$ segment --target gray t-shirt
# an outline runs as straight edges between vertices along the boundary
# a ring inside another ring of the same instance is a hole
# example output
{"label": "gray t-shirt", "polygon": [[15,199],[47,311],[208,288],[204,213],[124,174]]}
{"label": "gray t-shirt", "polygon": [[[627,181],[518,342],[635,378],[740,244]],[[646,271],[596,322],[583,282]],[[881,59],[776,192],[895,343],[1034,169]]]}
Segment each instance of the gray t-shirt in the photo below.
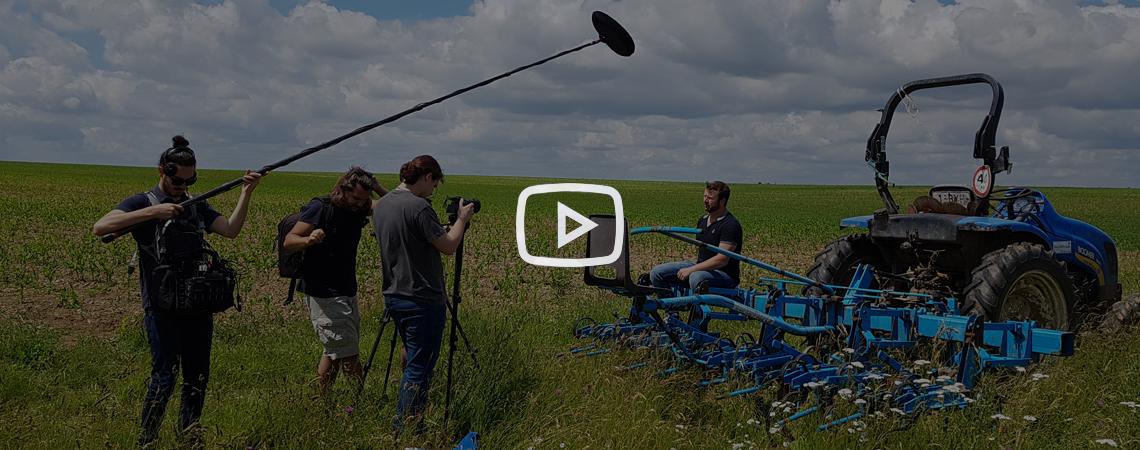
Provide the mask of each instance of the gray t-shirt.
{"label": "gray t-shirt", "polygon": [[428,302],[444,302],[446,298],[444,274],[440,253],[431,243],[445,233],[437,215],[429,202],[405,189],[394,189],[380,199],[373,215],[373,223],[379,244],[383,279],[383,294],[401,296]]}

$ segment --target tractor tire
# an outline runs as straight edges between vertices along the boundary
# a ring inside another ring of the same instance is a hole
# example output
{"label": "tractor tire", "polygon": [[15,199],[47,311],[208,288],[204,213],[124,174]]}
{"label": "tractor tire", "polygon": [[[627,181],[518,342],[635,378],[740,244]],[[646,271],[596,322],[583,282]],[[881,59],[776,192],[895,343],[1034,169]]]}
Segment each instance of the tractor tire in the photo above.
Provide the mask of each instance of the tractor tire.
{"label": "tractor tire", "polygon": [[1052,253],[1039,244],[1019,242],[989,253],[984,256],[980,265],[971,272],[971,280],[962,294],[961,310],[963,315],[979,315],[990,321],[1013,320],[1034,320],[1039,326],[1060,330],[1071,330],[1075,325],[1074,309],[1077,297],[1074,286],[1061,263],[1056,260]]}
{"label": "tractor tire", "polygon": [[[814,263],[807,274],[808,278],[830,285],[847,286],[850,282],[859,264],[873,264],[882,259],[867,233],[859,233],[845,236],[828,243],[815,257]],[[823,291],[819,288],[809,287],[803,292],[807,295],[822,295]]]}

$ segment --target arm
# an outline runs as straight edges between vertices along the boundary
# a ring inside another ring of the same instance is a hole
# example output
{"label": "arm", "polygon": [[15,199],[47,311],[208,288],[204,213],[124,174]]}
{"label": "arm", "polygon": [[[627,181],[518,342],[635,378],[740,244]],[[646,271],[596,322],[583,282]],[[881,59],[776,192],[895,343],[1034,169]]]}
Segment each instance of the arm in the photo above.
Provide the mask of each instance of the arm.
{"label": "arm", "polygon": [[446,255],[453,255],[457,250],[470,219],[473,214],[474,204],[465,202],[462,199],[461,202],[456,223],[449,228],[445,233],[434,239],[431,243],[437,250]]}
{"label": "arm", "polygon": [[[717,270],[727,265],[730,261],[729,257],[721,254],[717,254],[702,262],[678,271],[678,278],[684,280],[692,273],[698,271],[708,271]],[[726,242],[720,242],[719,247],[725,250],[731,251],[735,251],[736,244]]]}
{"label": "arm", "polygon": [[235,238],[240,232],[243,227],[246,220],[250,199],[252,192],[256,187],[260,180],[260,173],[247,171],[244,177],[244,183],[236,207],[229,217],[218,217],[210,224],[210,231],[228,238]]}
{"label": "arm", "polygon": [[294,226],[286,236],[283,243],[283,248],[290,252],[294,252],[302,250],[322,242],[325,237],[324,231],[319,229],[315,229],[314,225],[299,221]]}
{"label": "arm", "polygon": [[138,223],[154,219],[165,220],[181,214],[183,208],[177,204],[168,203],[152,206],[128,212],[118,209],[114,209],[106,214],[93,225],[92,230],[95,235],[101,236],[121,230]]}

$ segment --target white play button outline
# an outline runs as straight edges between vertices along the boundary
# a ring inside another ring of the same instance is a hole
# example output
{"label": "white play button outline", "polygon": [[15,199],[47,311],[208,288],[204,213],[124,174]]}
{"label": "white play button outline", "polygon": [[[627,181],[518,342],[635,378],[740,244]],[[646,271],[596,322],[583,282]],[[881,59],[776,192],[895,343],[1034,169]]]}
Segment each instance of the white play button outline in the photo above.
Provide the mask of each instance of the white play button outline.
{"label": "white play button outline", "polygon": [[[557,202],[557,222],[558,226],[557,235],[557,248],[561,248],[567,244],[587,233],[599,225],[561,202]],[[572,232],[567,233],[567,217],[581,225]]]}
{"label": "white play button outline", "polygon": [[[624,210],[620,193],[611,186],[580,183],[554,183],[528,186],[520,192],[516,208],[516,218],[515,222],[516,244],[519,256],[528,264],[539,266],[556,267],[586,267],[612,264],[621,257],[624,246],[625,232],[614,232],[612,251],[609,255],[583,258],[562,258],[532,255],[527,251],[525,222],[527,201],[531,196],[551,193],[566,192],[600,194],[610,197],[613,203],[614,230],[625,230]],[[583,234],[598,225],[586,218],[586,222],[591,222],[593,227],[583,229]],[[581,220],[576,221],[585,225]]]}

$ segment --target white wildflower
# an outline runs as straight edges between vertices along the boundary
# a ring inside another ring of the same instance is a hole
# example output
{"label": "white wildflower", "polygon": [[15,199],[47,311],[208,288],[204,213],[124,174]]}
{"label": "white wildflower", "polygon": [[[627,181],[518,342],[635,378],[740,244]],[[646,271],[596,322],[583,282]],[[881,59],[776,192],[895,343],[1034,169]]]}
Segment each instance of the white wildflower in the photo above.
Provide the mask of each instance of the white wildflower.
{"label": "white wildflower", "polygon": [[916,360],[912,363],[916,366],[922,366],[930,364],[930,361],[921,359],[917,360]]}
{"label": "white wildflower", "polygon": [[785,413],[791,413],[792,411],[791,407],[784,407],[782,411]]}
{"label": "white wildflower", "polygon": [[843,388],[838,391],[838,394],[842,397],[846,399],[851,397],[853,395],[853,391],[851,389]]}
{"label": "white wildflower", "polygon": [[860,398],[853,401],[854,404],[859,405],[866,404],[867,402],[863,399]]}
{"label": "white wildflower", "polygon": [[1032,380],[1035,381],[1039,381],[1042,379],[1047,378],[1050,376],[1049,375],[1037,372],[1031,375]]}
{"label": "white wildflower", "polygon": [[686,427],[682,424],[677,424],[676,423],[675,428],[679,430],[684,430],[685,428]]}
{"label": "white wildflower", "polygon": [[854,354],[855,352],[856,351],[852,348],[844,348],[843,351],[849,354]]}
{"label": "white wildflower", "polygon": [[1105,445],[1107,445],[1111,447],[1118,447],[1117,442],[1112,439],[1097,439],[1094,443]]}
{"label": "white wildflower", "polygon": [[1036,422],[1037,420],[1036,416],[1026,415],[1022,417],[1024,418],[1023,419],[1029,422]]}
{"label": "white wildflower", "polygon": [[775,434],[779,432],[780,430],[780,428],[776,426],[773,426],[768,429],[769,434]]}
{"label": "white wildflower", "polygon": [[1000,413],[991,416],[991,419],[1004,420],[1011,420],[1011,418]]}
{"label": "white wildflower", "polygon": [[861,369],[865,367],[864,366],[861,362],[857,361],[854,361],[850,363],[850,367],[851,366]]}
{"label": "white wildflower", "polygon": [[890,408],[891,411],[901,415],[905,415],[905,412],[902,410],[898,408]]}
{"label": "white wildflower", "polygon": [[1020,373],[1025,373],[1026,371],[1025,367],[1018,366],[1014,368],[1016,369],[1015,370]]}

